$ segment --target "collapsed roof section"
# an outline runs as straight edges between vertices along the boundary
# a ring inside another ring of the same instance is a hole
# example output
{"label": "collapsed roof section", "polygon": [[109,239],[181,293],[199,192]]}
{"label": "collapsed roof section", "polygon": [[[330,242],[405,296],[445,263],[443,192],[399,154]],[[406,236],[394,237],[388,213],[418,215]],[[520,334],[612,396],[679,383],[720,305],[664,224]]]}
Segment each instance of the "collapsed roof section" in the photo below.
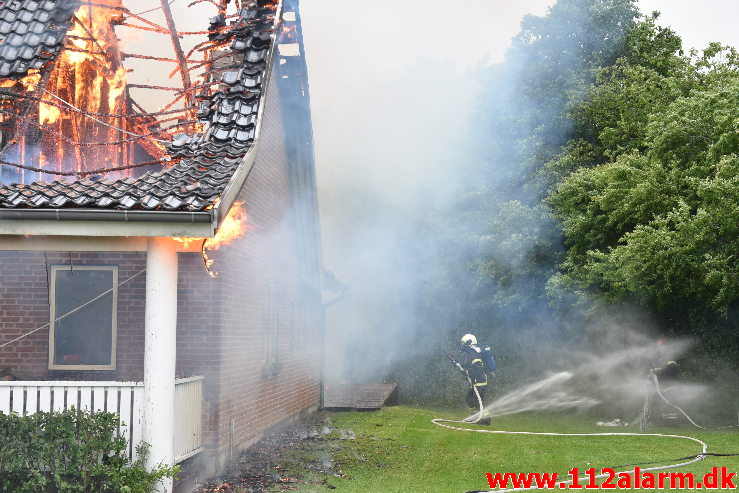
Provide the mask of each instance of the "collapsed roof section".
{"label": "collapsed roof section", "polygon": [[[197,118],[204,124],[204,133],[178,136],[168,146],[169,155],[175,164],[161,171],[147,173],[137,178],[110,180],[87,177],[72,181],[62,180],[21,184],[0,185],[0,232],[23,233],[17,223],[28,220],[65,221],[87,221],[96,220],[132,222],[210,224],[210,237],[228,211],[255,160],[263,105],[271,70],[281,12],[281,3],[258,0],[245,5],[228,27],[222,15],[211,19],[210,38],[222,41],[231,53],[220,57],[220,83],[217,90],[210,95],[201,95]],[[30,29],[35,19],[54,18],[59,30],[68,23],[74,10],[72,1],[0,0],[0,19],[14,18],[14,33],[22,32],[24,23]],[[3,66],[13,67],[15,77],[22,75],[21,67],[36,68],[43,66],[44,60],[42,56],[19,63],[22,50],[16,50],[15,56],[3,47]],[[55,36],[47,41],[59,47],[62,41]],[[167,236],[166,231],[159,234],[149,228],[148,236]],[[121,228],[121,235],[137,234],[125,229]],[[183,235],[181,228],[171,235]]]}

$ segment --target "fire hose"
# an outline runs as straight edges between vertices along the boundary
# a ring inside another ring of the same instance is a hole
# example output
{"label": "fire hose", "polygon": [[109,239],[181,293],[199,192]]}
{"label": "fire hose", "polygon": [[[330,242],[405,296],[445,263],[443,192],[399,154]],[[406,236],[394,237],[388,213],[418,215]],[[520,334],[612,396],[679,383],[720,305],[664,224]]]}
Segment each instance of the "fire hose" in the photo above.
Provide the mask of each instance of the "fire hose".
{"label": "fire hose", "polygon": [[448,355],[446,356],[458,370],[467,380],[471,387],[474,391],[475,396],[479,406],[479,412],[463,420],[457,422],[463,423],[467,423],[474,424],[479,422],[483,415],[484,410],[484,406],[481,397],[477,388],[474,384],[467,371],[463,368],[461,364],[456,361],[452,356]]}
{"label": "fire hose", "polygon": [[691,424],[700,429],[706,430],[706,428],[697,424],[685,411],[679,407],[668,400],[663,394],[661,388],[659,384],[659,379],[654,371],[650,371],[649,377],[652,381],[658,395],[666,404],[672,407],[681,413]]}
{"label": "fire hose", "polygon": [[[679,463],[639,469],[643,473],[687,466],[703,460],[708,455],[732,456],[737,454],[709,454],[707,444],[701,440],[693,437],[673,434],[645,433],[613,432],[605,433],[568,433],[546,432],[516,431],[464,428],[447,424],[475,424],[482,418],[484,406],[480,396],[466,371],[450,355],[448,357],[466,377],[475,392],[480,411],[476,414],[462,420],[455,420],[438,418],[430,420],[433,424],[447,429],[469,432],[508,435],[551,436],[570,437],[592,437],[615,436],[654,437],[687,440],[701,445],[701,453],[679,459],[684,461]],[[650,376],[660,397],[664,402],[680,411],[694,426],[705,430],[706,428],[697,425],[684,411],[664,397],[659,386],[659,381],[654,372],[650,372]],[[514,488],[495,490],[499,492],[505,492],[526,491],[539,488],[532,486],[527,488]],[[589,479],[604,479],[610,474],[601,474],[591,478],[587,476],[583,476],[577,479],[585,481]],[[482,493],[489,490],[473,490],[465,493]],[[568,481],[563,481],[562,484],[572,484],[572,479]],[[633,474],[637,473],[635,469],[627,472]]]}

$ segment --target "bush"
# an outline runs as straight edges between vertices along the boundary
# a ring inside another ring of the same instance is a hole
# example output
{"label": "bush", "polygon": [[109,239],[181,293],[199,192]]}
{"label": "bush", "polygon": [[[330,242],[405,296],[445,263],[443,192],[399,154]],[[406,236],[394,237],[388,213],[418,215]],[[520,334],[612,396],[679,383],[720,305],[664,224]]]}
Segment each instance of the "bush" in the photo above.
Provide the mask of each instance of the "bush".
{"label": "bush", "polygon": [[27,416],[0,414],[0,491],[23,493],[121,493],[151,493],[162,478],[174,476],[180,468],[160,466],[149,472],[144,465],[149,447],[143,443],[137,447],[138,457],[134,463],[128,458],[126,439],[117,435],[118,417],[115,413],[98,412],[94,414],[76,409],[61,412],[43,412]]}

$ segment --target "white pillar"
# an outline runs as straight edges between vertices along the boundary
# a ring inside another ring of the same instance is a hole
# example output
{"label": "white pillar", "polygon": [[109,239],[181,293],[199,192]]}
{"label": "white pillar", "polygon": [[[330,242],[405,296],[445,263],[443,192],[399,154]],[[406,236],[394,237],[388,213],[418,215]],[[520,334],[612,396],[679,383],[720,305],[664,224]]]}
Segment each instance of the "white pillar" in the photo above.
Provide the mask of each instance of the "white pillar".
{"label": "white pillar", "polygon": [[[161,463],[165,465],[173,465],[174,457],[174,413],[176,345],[177,299],[177,285],[178,263],[177,254],[172,245],[157,238],[150,238],[147,253],[145,327],[143,440],[151,445],[147,465],[150,469]],[[162,493],[172,492],[172,479],[166,479],[160,489]]]}

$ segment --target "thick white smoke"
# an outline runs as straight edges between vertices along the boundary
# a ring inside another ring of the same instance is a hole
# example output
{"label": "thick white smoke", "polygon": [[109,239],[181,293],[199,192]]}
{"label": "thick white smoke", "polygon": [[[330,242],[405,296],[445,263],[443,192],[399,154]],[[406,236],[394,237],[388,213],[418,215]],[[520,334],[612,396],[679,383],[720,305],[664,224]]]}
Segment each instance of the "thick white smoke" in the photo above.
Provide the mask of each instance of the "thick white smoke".
{"label": "thick white smoke", "polygon": [[327,311],[327,359],[329,378],[365,380],[379,377],[393,364],[429,341],[418,334],[415,313],[422,300],[424,272],[429,266],[419,264],[419,250],[428,249],[439,232],[420,231],[419,225],[459,191],[469,179],[462,170],[469,165],[470,151],[467,139],[471,131],[479,90],[476,68],[492,61],[500,61],[525,12],[543,13],[551,1],[495,2],[484,0],[446,1],[302,0],[301,7],[310,81],[325,265],[350,287],[344,300]]}

